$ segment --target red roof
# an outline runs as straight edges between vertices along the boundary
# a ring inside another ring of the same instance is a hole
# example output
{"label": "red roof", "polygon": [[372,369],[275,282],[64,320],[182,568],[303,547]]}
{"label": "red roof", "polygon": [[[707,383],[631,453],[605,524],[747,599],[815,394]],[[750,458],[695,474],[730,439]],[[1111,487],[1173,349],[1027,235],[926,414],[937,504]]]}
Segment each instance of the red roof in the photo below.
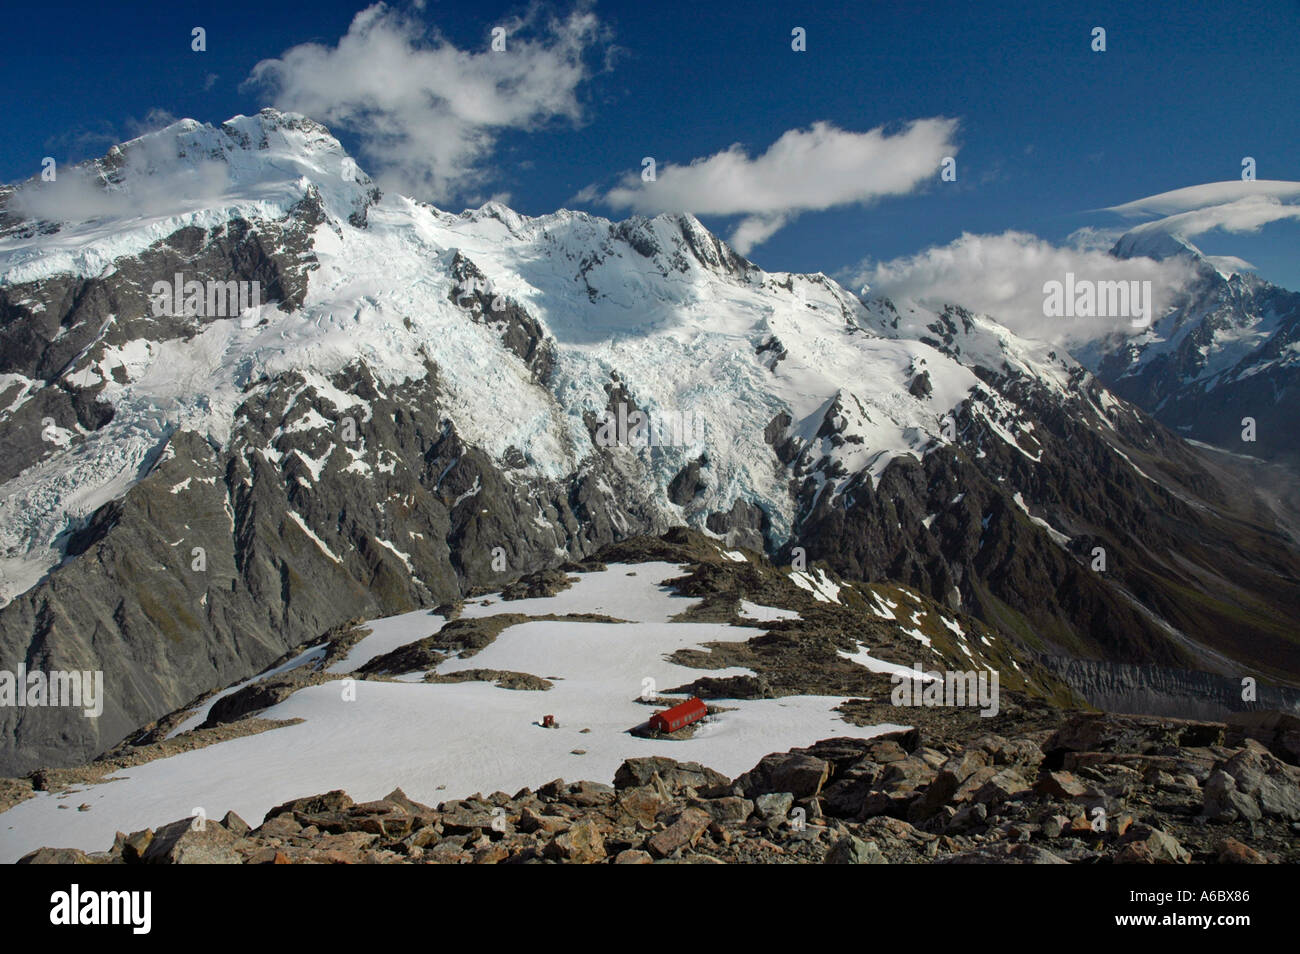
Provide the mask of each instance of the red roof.
{"label": "red roof", "polygon": [[651,727],[662,731],[671,732],[697,721],[707,714],[707,708],[700,698],[692,698],[662,712],[657,713],[649,720]]}

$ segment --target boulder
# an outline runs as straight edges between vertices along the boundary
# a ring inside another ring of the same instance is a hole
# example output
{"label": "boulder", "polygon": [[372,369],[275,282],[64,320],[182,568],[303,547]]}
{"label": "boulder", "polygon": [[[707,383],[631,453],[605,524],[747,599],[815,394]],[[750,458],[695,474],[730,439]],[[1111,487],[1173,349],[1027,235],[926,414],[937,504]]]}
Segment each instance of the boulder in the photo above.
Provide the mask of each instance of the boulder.
{"label": "boulder", "polygon": [[560,816],[543,814],[526,805],[521,811],[518,826],[519,831],[527,833],[542,832],[548,834],[556,834],[567,830],[571,825],[569,820]]}
{"label": "boulder", "polygon": [[825,811],[833,816],[849,818],[858,817],[864,802],[872,787],[882,770],[881,764],[868,759],[860,759],[848,766],[841,772],[823,789],[822,798]]}
{"label": "boulder", "polygon": [[987,752],[976,748],[968,748],[947,760],[941,767],[942,771],[952,774],[959,782],[963,781],[979,769],[985,767],[989,764],[989,756]]}
{"label": "boulder", "polygon": [[16,864],[55,864],[59,865],[74,864],[90,864],[95,863],[85,852],[78,849],[65,849],[42,847],[26,854],[18,860]]}
{"label": "boulder", "polygon": [[657,774],[672,793],[676,793],[688,787],[701,791],[718,788],[722,789],[731,786],[731,780],[719,773],[696,762],[681,763],[666,757],[651,756],[629,759],[623,762],[614,777],[614,787],[619,790],[627,788],[640,787],[649,784],[653,775]]}
{"label": "boulder", "polygon": [[997,804],[1010,799],[1029,790],[1029,785],[1015,769],[1007,769],[999,772],[991,778],[974,793],[973,799],[976,803],[986,805]]}
{"label": "boulder", "polygon": [[919,798],[913,801],[908,807],[907,820],[913,824],[921,824],[938,813],[951,799],[959,787],[961,779],[957,773],[945,767],[925,789]]}
{"label": "boulder", "polygon": [[122,859],[127,863],[138,863],[142,861],[145,852],[154,838],[153,829],[146,829],[132,833],[123,840]]}
{"label": "boulder", "polygon": [[914,792],[929,784],[937,775],[937,770],[922,755],[914,753],[906,758],[887,764],[881,774],[879,785],[883,790],[893,793]]}
{"label": "boulder", "polygon": [[203,822],[199,819],[191,817],[182,819],[159,828],[155,833],[142,858],[145,864],[239,864],[243,860],[235,847],[240,839],[221,825]]}
{"label": "boulder", "polygon": [[757,796],[754,800],[754,812],[761,820],[770,826],[778,825],[786,820],[793,805],[794,799],[789,792],[769,793]]}
{"label": "boulder", "polygon": [[1244,748],[1222,766],[1222,771],[1233,778],[1237,790],[1254,798],[1263,814],[1291,821],[1300,820],[1300,771],[1278,759],[1264,745],[1253,739],[1247,739]]}
{"label": "boulder", "polygon": [[916,792],[908,790],[898,792],[874,791],[869,793],[864,800],[858,818],[863,820],[882,815],[903,819],[907,817],[911,806],[919,797]]}
{"label": "boulder", "polygon": [[[486,810],[473,810],[459,809],[443,815],[441,819],[444,832],[451,835],[462,834],[477,836],[477,834],[493,830],[493,824],[500,816]],[[373,816],[381,828],[390,829],[404,820],[407,831],[402,834],[409,832],[411,819],[407,815],[400,819],[393,819],[382,816]],[[360,830],[374,830],[368,826]],[[380,834],[387,833],[380,830]]]}
{"label": "boulder", "polygon": [[607,804],[614,800],[615,790],[612,786],[601,783],[586,781],[579,781],[570,786],[568,792],[563,799],[568,804],[583,807],[590,807]]}
{"label": "boulder", "polygon": [[649,864],[653,863],[653,858],[648,852],[638,849],[625,849],[617,854],[614,859],[614,864]]}
{"label": "boulder", "polygon": [[766,755],[755,767],[738,778],[736,784],[745,796],[752,798],[756,796],[771,793],[789,792],[795,799],[815,796],[820,793],[830,774],[830,763],[817,757],[791,752]]}
{"label": "boulder", "polygon": [[880,850],[876,842],[864,840],[850,834],[837,839],[826,854],[825,864],[889,864],[888,860]]}
{"label": "boulder", "polygon": [[1070,800],[1085,796],[1089,788],[1070,772],[1064,771],[1048,771],[1043,774],[1034,786],[1034,792],[1053,798]]}
{"label": "boulder", "polygon": [[633,822],[648,828],[653,826],[658,815],[668,805],[668,800],[651,786],[624,789],[618,794],[615,804],[617,810]]}
{"label": "boulder", "polygon": [[947,824],[946,830],[950,832],[960,832],[983,826],[987,821],[989,812],[987,807],[983,804],[972,802],[967,802],[953,815]]}
{"label": "boulder", "polygon": [[334,790],[324,794],[297,799],[272,808],[265,814],[264,821],[280,815],[298,812],[309,814],[339,812],[351,808],[355,803],[343,790]]}
{"label": "boulder", "polygon": [[1257,821],[1262,818],[1260,807],[1253,797],[1238,790],[1235,779],[1222,770],[1216,770],[1207,781],[1204,790],[1203,815],[1213,821],[1230,822],[1238,820]]}
{"label": "boulder", "polygon": [[753,813],[755,809],[755,802],[749,799],[735,796],[726,796],[718,799],[699,800],[692,804],[709,813],[712,819],[720,825],[736,827],[743,824]]}
{"label": "boulder", "polygon": [[509,856],[509,850],[499,842],[495,842],[476,850],[472,857],[472,864],[498,864],[506,860]]}
{"label": "boulder", "polygon": [[602,834],[594,819],[584,819],[577,822],[565,831],[556,834],[546,846],[543,853],[547,856],[578,863],[595,863],[605,860],[606,850]]}
{"label": "boulder", "polygon": [[1238,840],[1229,837],[1224,839],[1217,848],[1217,863],[1222,864],[1266,864],[1267,860],[1258,852]]}
{"label": "boulder", "polygon": [[1126,837],[1127,842],[1114,859],[1115,864],[1165,864],[1186,863],[1191,860],[1190,853],[1171,835],[1161,830],[1143,826],[1135,826]]}
{"label": "boulder", "polygon": [[249,825],[239,815],[232,811],[228,811],[221,821],[221,825],[238,837],[242,837],[248,834],[251,830]]}
{"label": "boulder", "polygon": [[1275,710],[1257,710],[1233,713],[1226,718],[1231,736],[1253,738],[1264,744],[1276,756],[1293,765],[1300,765],[1300,716],[1294,713]]}
{"label": "boulder", "polygon": [[549,800],[558,799],[567,793],[568,786],[562,778],[557,778],[540,786],[537,790],[538,797]]}
{"label": "boulder", "polygon": [[1048,838],[1056,838],[1061,836],[1071,825],[1071,820],[1067,817],[1059,814],[1051,816],[1041,823],[1041,831],[1044,836]]}
{"label": "boulder", "polygon": [[[283,839],[295,836],[301,832],[303,826],[294,816],[281,814],[267,819],[254,833],[260,838],[279,838]],[[325,830],[330,830],[324,826],[318,826]]]}
{"label": "boulder", "polygon": [[399,806],[410,815],[429,815],[434,813],[434,808],[415,801],[409,798],[399,786],[381,801]]}
{"label": "boulder", "polygon": [[712,820],[709,814],[697,808],[686,808],[667,829],[652,836],[647,842],[647,847],[654,856],[664,858],[676,851],[694,845]]}
{"label": "boulder", "polygon": [[999,774],[1001,770],[994,766],[989,765],[978,769],[965,779],[961,783],[951,799],[952,803],[962,803],[968,801],[990,780]]}

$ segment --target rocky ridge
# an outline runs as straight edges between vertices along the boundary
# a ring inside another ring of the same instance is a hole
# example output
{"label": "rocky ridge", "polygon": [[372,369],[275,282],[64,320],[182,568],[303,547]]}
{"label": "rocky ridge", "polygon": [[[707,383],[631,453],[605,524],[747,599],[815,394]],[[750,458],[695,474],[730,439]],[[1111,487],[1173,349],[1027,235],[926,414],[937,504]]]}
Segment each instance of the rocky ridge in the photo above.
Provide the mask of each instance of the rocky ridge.
{"label": "rocky ridge", "polygon": [[295,799],[270,810],[255,828],[231,812],[219,822],[189,818],[119,836],[102,852],[40,848],[19,863],[189,864],[394,863],[449,864],[577,863],[1082,864],[1293,863],[1300,860],[1300,718],[1265,712],[1223,723],[1064,712],[1031,703],[1012,717],[967,720],[960,728],[913,729],[868,739],[826,739],[807,747],[769,755],[735,780],[695,763],[657,757],[629,759],[610,782],[556,780],[510,795],[499,791],[429,806],[412,801],[399,789],[376,801],[356,803],[341,790]]}

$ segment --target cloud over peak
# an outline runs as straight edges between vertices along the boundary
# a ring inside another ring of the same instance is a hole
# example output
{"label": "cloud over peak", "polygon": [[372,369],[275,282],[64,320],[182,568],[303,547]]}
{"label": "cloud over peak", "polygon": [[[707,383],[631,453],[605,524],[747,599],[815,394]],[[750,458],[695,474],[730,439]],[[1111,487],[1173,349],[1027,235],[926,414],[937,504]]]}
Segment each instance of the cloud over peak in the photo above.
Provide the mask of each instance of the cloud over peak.
{"label": "cloud over peak", "polygon": [[1300,218],[1300,183],[1277,180],[1229,180],[1178,189],[1115,206],[1107,210],[1130,218],[1156,218],[1137,227],[1133,231],[1153,232],[1158,231],[1185,238],[1191,238],[1217,229],[1232,233],[1253,232],[1274,221]]}
{"label": "cloud over peak", "polygon": [[361,154],[383,186],[435,201],[447,201],[463,190],[481,187],[490,177],[489,157],[499,135],[506,130],[535,130],[554,120],[581,121],[583,114],[577,91],[590,77],[586,55],[607,41],[596,15],[580,8],[563,18],[543,18],[537,11],[496,24],[504,33],[504,50],[492,50],[490,34],[479,51],[462,50],[418,21],[378,3],[358,13],[337,45],[301,44],[256,65],[246,83],[269,92],[276,107],[302,113],[359,137]]}
{"label": "cloud over peak", "polygon": [[953,242],[885,262],[866,262],[842,276],[855,287],[869,285],[870,293],[937,306],[955,303],[991,317],[1020,336],[1077,346],[1115,332],[1133,332],[1127,317],[1067,319],[1045,315],[1045,284],[1064,281],[1069,273],[1089,282],[1150,281],[1156,319],[1195,275],[1191,261],[1182,257],[1158,261],[1145,257],[1122,259],[1089,245],[1088,235],[1081,235],[1078,245],[1057,246],[1032,234],[1010,231],[995,235],[963,234]]}
{"label": "cloud over peak", "polygon": [[644,181],[639,172],[630,173],[602,198],[609,207],[649,214],[664,212],[744,216],[729,239],[743,255],[802,213],[908,194],[938,175],[943,158],[956,155],[956,119],[933,118],[913,121],[888,134],[883,126],[863,133],[845,131],[827,122],[816,122],[809,128],[788,130],[761,155],[751,157],[740,144],[683,165],[667,163],[657,167],[655,181]]}

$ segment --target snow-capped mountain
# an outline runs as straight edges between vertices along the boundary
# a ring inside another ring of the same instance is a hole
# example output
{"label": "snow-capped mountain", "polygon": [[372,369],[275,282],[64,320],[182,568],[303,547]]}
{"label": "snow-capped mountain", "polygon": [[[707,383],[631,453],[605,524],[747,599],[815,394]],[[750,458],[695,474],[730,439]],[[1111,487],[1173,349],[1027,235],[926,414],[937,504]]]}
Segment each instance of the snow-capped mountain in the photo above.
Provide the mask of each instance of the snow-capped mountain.
{"label": "snow-capped mountain", "polygon": [[1135,336],[1101,342],[1079,357],[1094,368],[1116,394],[1141,406],[1179,434],[1235,452],[1300,467],[1294,439],[1300,395],[1300,294],[1263,281],[1234,261],[1208,257],[1187,240],[1163,231],[1158,222],[1130,231],[1117,242],[1111,253],[1124,258],[1139,256],[1160,259],[1178,256],[1192,263],[1196,278],[1156,324]]}
{"label": "snow-capped mountain", "polygon": [[[769,274],[736,254],[688,214],[613,222],[571,210],[530,219],[494,202],[458,215],[376,189],[320,124],[269,110],[213,127],[185,121],[122,146],[73,175],[69,191],[32,181],[0,194],[0,588],[0,667],[106,670],[107,708],[97,721],[53,709],[0,710],[0,769],[76,761],[206,690],[249,676],[289,648],[349,620],[425,608],[585,554],[616,540],[681,524],[795,561],[823,559],[850,579],[896,579],[977,616],[1037,649],[1291,678],[1300,673],[1300,650],[1279,623],[1299,608],[1300,556],[1248,502],[1229,501],[1197,452],[1115,397],[1068,354],[1018,338],[987,316],[856,297],[823,275]],[[255,295],[234,311],[211,304],[240,283]],[[1235,567],[1220,566],[1224,540],[1236,550]]]}

